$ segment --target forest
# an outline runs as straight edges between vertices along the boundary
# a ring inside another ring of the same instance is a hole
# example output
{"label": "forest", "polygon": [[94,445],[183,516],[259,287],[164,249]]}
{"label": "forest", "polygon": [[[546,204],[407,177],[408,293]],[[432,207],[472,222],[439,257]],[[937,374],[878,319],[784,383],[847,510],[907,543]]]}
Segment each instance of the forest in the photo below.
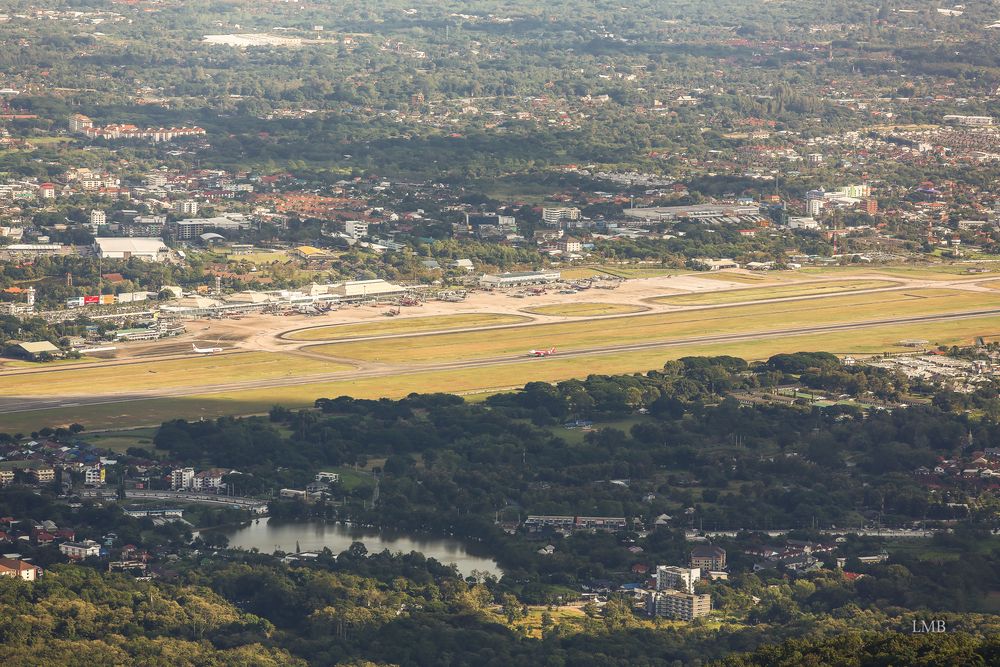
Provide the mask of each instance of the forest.
{"label": "forest", "polygon": [[[273,501],[274,516],[292,519],[313,516],[461,536],[478,542],[510,572],[521,572],[553,585],[624,576],[629,556],[614,540],[569,540],[551,557],[539,556],[529,535],[506,536],[494,521],[532,514],[628,516],[648,525],[660,513],[676,517],[674,526],[733,530],[802,529],[879,524],[894,526],[952,521],[959,517],[981,527],[992,526],[991,491],[974,482],[932,492],[913,471],[997,442],[999,407],[992,387],[961,397],[911,383],[886,371],[843,366],[826,352],[780,355],[755,366],[731,357],[685,358],[643,375],[589,377],[556,384],[530,383],[517,393],[499,394],[478,405],[450,395],[414,395],[398,400],[317,399],[318,410],[290,411],[276,406],[267,417],[163,423],[153,441],[166,457],[193,465],[235,467],[254,477],[259,488],[304,487],[320,466],[371,469],[379,483],[379,503],[371,507],[372,484],[332,490],[332,505]],[[930,391],[922,401],[892,410],[865,410],[853,405],[740,405],[730,392],[784,386],[791,381],[831,390],[869,392],[888,400]],[[683,545],[660,535],[648,538],[643,547],[662,558],[680,558]],[[585,434],[562,425],[579,420],[595,420],[599,427]],[[970,515],[955,508],[976,498]]]}

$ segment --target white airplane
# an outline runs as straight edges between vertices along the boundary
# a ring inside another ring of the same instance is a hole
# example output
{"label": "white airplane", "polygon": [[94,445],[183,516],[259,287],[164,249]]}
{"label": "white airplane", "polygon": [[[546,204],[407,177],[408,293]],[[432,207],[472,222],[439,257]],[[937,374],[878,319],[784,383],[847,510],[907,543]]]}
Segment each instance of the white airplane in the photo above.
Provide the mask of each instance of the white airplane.
{"label": "white airplane", "polygon": [[196,344],[192,344],[192,348],[194,353],[199,354],[211,354],[223,351],[223,348],[219,347],[199,348]]}
{"label": "white airplane", "polygon": [[547,350],[542,349],[538,350],[533,349],[529,351],[528,356],[533,357],[546,357],[555,354],[556,348],[554,347]]}

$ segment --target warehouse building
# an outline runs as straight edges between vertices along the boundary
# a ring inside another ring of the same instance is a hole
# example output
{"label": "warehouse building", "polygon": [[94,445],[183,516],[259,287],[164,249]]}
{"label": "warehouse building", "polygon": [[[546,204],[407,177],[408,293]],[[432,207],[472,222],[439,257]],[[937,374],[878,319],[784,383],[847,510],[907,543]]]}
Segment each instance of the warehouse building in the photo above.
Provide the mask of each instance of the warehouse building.
{"label": "warehouse building", "polygon": [[95,239],[93,248],[96,254],[103,259],[121,259],[125,260],[136,258],[148,261],[165,262],[169,254],[169,249],[160,238],[122,238],[100,237]]}
{"label": "warehouse building", "polygon": [[348,281],[333,286],[329,289],[329,293],[340,297],[344,300],[359,300],[374,298],[383,298],[407,293],[409,289],[405,287],[390,283],[382,279],[374,279],[372,280]]}
{"label": "warehouse building", "polygon": [[495,274],[484,274],[480,279],[480,285],[491,288],[508,287],[543,284],[559,281],[562,274],[558,271],[534,271],[532,272],[515,272]]}

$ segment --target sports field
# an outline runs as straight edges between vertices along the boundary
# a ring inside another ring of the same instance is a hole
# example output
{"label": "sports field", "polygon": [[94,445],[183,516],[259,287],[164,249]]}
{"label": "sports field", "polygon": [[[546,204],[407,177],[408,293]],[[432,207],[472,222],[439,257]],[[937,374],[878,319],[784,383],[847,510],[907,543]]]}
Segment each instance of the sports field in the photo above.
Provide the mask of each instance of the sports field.
{"label": "sports field", "polygon": [[571,317],[589,317],[626,314],[641,312],[647,309],[641,306],[622,304],[592,302],[587,303],[578,303],[554,304],[522,309],[526,312],[534,314]]}
{"label": "sports field", "polygon": [[548,324],[498,331],[429,335],[409,339],[403,344],[397,340],[321,345],[310,347],[310,351],[342,358],[400,364],[521,355],[533,348],[555,346],[564,350],[620,345],[651,341],[664,341],[709,334],[760,332],[765,336],[767,331],[784,328],[859,321],[1000,307],[1000,294],[941,289],[917,289],[903,291],[827,297],[819,299],[745,306],[726,306],[695,311],[629,316],[620,320],[608,319]]}
{"label": "sports field", "polygon": [[530,321],[529,317],[507,314],[471,313],[462,314],[407,318],[388,318],[384,321],[336,325],[302,329],[285,335],[285,339],[303,341],[345,339],[384,335],[418,333],[472,327],[502,325]]}
{"label": "sports field", "polygon": [[650,302],[671,305],[710,305],[792,297],[812,296],[890,287],[902,284],[895,281],[870,279],[859,280],[820,281],[807,283],[795,283],[774,285],[769,287],[751,288],[667,296],[654,298]]}

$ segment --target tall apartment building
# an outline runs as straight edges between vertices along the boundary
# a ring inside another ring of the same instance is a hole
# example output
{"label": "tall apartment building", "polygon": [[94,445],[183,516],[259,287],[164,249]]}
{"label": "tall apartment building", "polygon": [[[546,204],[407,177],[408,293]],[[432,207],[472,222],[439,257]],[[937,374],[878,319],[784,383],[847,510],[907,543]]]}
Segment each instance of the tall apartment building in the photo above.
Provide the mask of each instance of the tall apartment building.
{"label": "tall apartment building", "polygon": [[704,571],[717,570],[723,570],[726,566],[726,552],[723,548],[712,545],[697,545],[692,549],[690,559],[690,566],[693,568],[698,568]]}
{"label": "tall apartment building", "polygon": [[163,215],[140,215],[122,224],[120,228],[123,236],[134,238],[143,238],[160,237],[164,234],[164,229],[167,223],[167,218]]}
{"label": "tall apartment building", "polygon": [[658,591],[673,589],[682,591],[688,593],[693,593],[695,583],[701,579],[701,572],[700,568],[685,568],[674,566],[658,566],[656,569],[656,585]]}
{"label": "tall apartment building", "polygon": [[544,221],[551,224],[555,224],[567,220],[579,220],[581,216],[581,212],[579,208],[573,207],[562,207],[558,208],[543,208],[542,215]]}
{"label": "tall apartment building", "polygon": [[106,215],[104,211],[95,209],[90,211],[89,216],[89,221],[92,226],[97,226],[106,224]]}
{"label": "tall apartment building", "polygon": [[152,172],[147,174],[144,180],[146,184],[151,187],[162,187],[169,181],[165,174],[158,172]]}
{"label": "tall apartment building", "polygon": [[663,617],[688,621],[707,615],[711,612],[711,596],[706,594],[698,595],[670,590],[649,593],[647,597],[647,613],[651,616]]}
{"label": "tall apartment building", "polygon": [[174,490],[182,490],[191,488],[193,484],[195,473],[193,468],[188,467],[186,468],[179,468],[172,471],[171,476],[171,488]]}
{"label": "tall apartment building", "polygon": [[198,202],[194,200],[181,200],[173,203],[173,208],[174,212],[180,215],[191,216],[195,216],[198,214],[199,206]]}
{"label": "tall apartment building", "polygon": [[94,123],[90,118],[82,114],[73,114],[69,120],[69,128],[71,132],[81,132],[88,128],[93,127]]}

